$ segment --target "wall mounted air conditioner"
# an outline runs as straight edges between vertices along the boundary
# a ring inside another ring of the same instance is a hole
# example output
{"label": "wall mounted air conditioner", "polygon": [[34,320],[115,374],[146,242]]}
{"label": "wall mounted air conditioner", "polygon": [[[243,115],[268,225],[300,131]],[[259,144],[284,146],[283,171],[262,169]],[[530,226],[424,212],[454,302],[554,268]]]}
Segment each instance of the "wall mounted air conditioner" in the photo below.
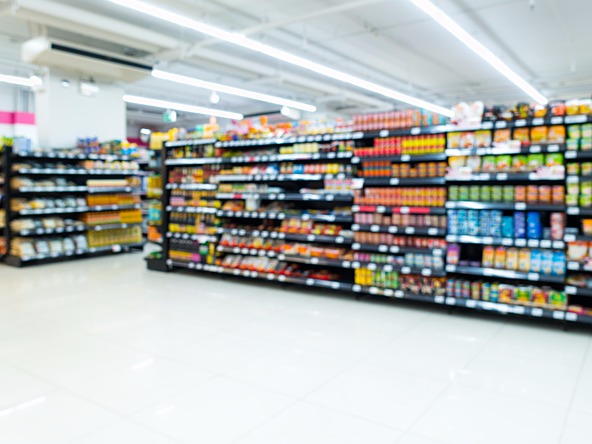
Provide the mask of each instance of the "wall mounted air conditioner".
{"label": "wall mounted air conditioner", "polygon": [[22,45],[22,60],[27,63],[61,69],[82,75],[91,76],[96,79],[117,80],[128,82],[134,82],[142,79],[150,75],[153,67],[140,60],[131,58],[75,44],[62,42],[44,37],[39,37],[28,41]]}

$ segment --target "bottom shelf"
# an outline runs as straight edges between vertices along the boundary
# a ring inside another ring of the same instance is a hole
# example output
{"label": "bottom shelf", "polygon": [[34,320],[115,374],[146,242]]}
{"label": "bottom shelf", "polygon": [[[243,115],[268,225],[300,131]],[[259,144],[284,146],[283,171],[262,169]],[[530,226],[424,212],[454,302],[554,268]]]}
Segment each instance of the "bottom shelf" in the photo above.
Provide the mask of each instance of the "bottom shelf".
{"label": "bottom shelf", "polygon": [[4,262],[8,265],[18,267],[38,262],[47,261],[58,261],[101,254],[112,253],[128,252],[132,249],[141,248],[145,245],[142,242],[137,244],[119,244],[102,247],[97,247],[63,253],[54,253],[23,257],[8,255],[4,258]]}
{"label": "bottom shelf", "polygon": [[575,323],[579,323],[592,325],[592,317],[563,310],[555,310],[547,308],[535,307],[513,304],[498,303],[469,299],[464,299],[440,295],[415,294],[393,289],[355,285],[347,283],[314,279],[296,278],[280,275],[235,269],[231,269],[213,265],[168,260],[167,264],[169,269],[182,268],[198,270],[220,274],[225,274],[249,278],[279,282],[351,292],[357,294],[362,293],[398,299],[422,302],[453,307],[457,307],[506,315],[514,315],[532,318],[544,318]]}

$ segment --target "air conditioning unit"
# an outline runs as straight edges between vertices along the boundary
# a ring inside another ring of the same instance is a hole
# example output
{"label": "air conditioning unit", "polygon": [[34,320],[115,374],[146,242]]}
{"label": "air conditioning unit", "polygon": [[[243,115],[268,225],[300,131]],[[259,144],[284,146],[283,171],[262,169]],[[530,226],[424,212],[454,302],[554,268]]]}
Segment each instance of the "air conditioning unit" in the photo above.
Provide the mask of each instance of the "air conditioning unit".
{"label": "air conditioning unit", "polygon": [[97,79],[114,80],[129,82],[134,82],[149,76],[152,70],[152,66],[145,63],[143,61],[75,44],[62,42],[44,37],[39,37],[28,41],[22,45],[22,60],[27,63],[61,69],[71,72],[93,77]]}

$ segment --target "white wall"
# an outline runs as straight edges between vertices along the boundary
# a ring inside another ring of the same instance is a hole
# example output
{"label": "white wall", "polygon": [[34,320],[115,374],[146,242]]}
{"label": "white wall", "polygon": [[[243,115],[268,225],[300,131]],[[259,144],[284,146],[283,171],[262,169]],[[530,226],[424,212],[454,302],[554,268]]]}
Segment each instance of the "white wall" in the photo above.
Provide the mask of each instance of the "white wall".
{"label": "white wall", "polygon": [[[79,89],[79,79],[76,75],[52,72],[44,80],[45,84],[44,89],[36,94],[36,111],[40,145],[47,148],[58,147],[71,147],[75,145],[78,138],[96,137],[101,141],[105,141],[126,138],[126,106],[122,99],[124,88],[116,85],[97,82],[100,91],[95,97],[87,97],[80,94]],[[63,79],[70,80],[70,85],[67,89],[60,84]]]}

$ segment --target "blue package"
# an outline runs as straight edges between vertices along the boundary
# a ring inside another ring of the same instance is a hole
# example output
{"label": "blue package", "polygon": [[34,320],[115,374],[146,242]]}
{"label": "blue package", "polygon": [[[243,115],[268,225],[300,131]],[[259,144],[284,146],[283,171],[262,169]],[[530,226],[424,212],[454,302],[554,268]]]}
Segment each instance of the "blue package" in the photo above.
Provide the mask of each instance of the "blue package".
{"label": "blue package", "polygon": [[479,235],[482,236],[489,236],[491,219],[490,215],[491,211],[485,210],[480,212],[479,229]]}
{"label": "blue package", "polygon": [[458,214],[457,210],[448,210],[447,214],[447,218],[448,232],[451,235],[458,235],[459,233],[459,221]]}
{"label": "blue package", "polygon": [[503,216],[502,219],[502,230],[501,228],[503,238],[513,238],[514,236],[514,220],[512,216]]}
{"label": "blue package", "polygon": [[514,237],[518,239],[522,239],[526,238],[526,216],[524,212],[515,212],[514,217]]}
{"label": "blue package", "polygon": [[479,234],[479,211],[477,210],[469,210],[468,213],[468,235],[473,236],[478,236]]}
{"label": "blue package", "polygon": [[542,268],[542,254],[540,250],[532,250],[531,252],[530,267],[530,271],[536,273],[540,273]]}
{"label": "blue package", "polygon": [[527,235],[528,239],[541,239],[542,235],[542,227],[540,215],[538,212],[528,212],[527,217]]}
{"label": "blue package", "polygon": [[503,214],[500,210],[495,210],[490,212],[490,225],[489,236],[497,238],[501,238],[501,230]]}
{"label": "blue package", "polygon": [[565,275],[566,267],[566,256],[565,252],[560,251],[556,251],[553,255],[552,264],[552,275],[561,276]]}
{"label": "blue package", "polygon": [[462,235],[467,235],[469,231],[468,222],[468,214],[467,210],[459,210],[458,213],[458,226],[459,234]]}

